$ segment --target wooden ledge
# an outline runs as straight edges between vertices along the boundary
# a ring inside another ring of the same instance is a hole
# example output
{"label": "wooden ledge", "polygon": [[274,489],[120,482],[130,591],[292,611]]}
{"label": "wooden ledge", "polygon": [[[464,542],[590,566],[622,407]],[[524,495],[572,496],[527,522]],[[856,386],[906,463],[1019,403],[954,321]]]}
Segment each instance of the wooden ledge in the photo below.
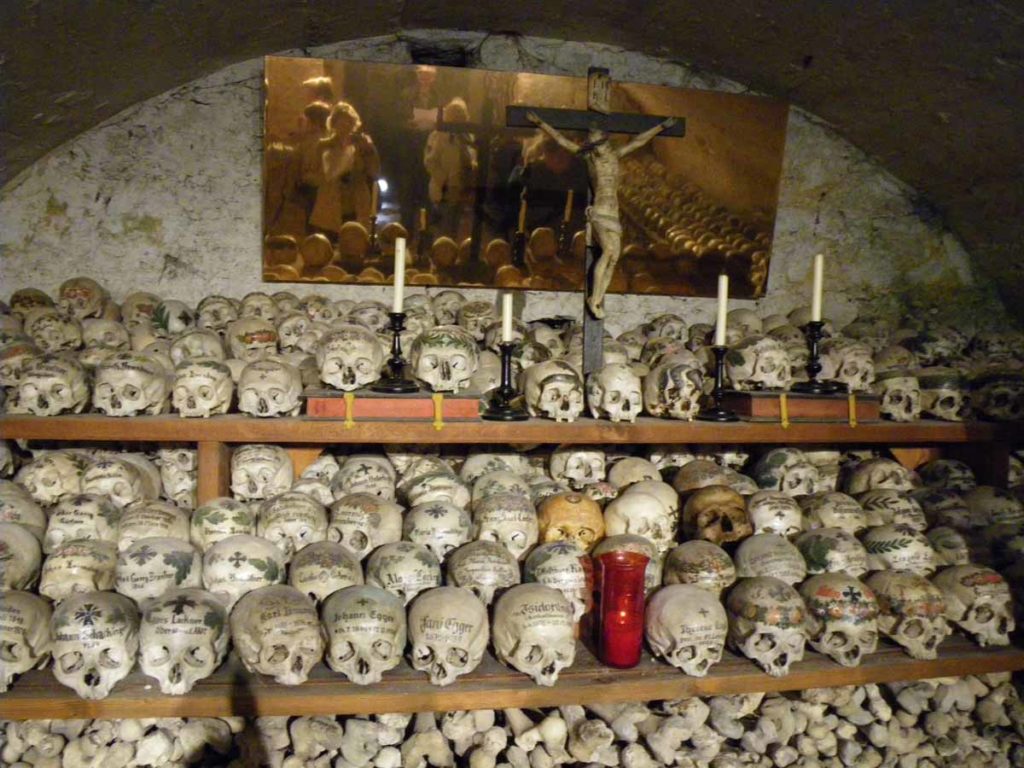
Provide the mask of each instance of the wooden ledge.
{"label": "wooden ledge", "polygon": [[581,646],[574,666],[562,672],[555,687],[540,687],[521,674],[504,667],[489,655],[477,670],[448,687],[431,686],[423,675],[404,664],[385,675],[383,683],[363,688],[350,683],[320,664],[306,684],[292,687],[278,685],[268,678],[248,674],[233,656],[215,675],[199,683],[188,696],[162,696],[154,680],[137,671],[120,683],[106,700],[86,702],[55,680],[50,670],[30,672],[15,682],[10,691],[0,695],[0,719],[180,717],[326,715],[489,709],[497,707],[544,707],[569,704],[626,702],[878,683],[1024,670],[1024,650],[1013,648],[981,649],[958,635],[943,642],[938,660],[928,661],[912,660],[892,645],[886,645],[856,668],[844,668],[811,651],[785,677],[775,678],[762,673],[752,662],[728,653],[706,678],[690,678],[672,667],[645,657],[639,666],[628,670],[611,669],[600,664]]}

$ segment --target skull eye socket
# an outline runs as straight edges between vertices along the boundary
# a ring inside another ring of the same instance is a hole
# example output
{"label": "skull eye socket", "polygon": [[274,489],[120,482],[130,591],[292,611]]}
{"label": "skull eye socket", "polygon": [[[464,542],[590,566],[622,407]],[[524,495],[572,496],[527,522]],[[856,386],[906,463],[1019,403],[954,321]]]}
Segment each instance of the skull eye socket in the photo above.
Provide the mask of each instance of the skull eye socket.
{"label": "skull eye socket", "polygon": [[430,663],[434,657],[433,649],[428,646],[418,646],[414,648],[414,654],[417,661],[423,664]]}
{"label": "skull eye socket", "polygon": [[925,629],[923,623],[919,620],[915,619],[907,622],[905,624],[902,628],[902,634],[908,638],[915,639],[921,637],[924,633]]}
{"label": "skull eye socket", "polygon": [[391,657],[393,648],[392,643],[386,640],[379,640],[372,644],[372,651],[374,655],[383,660],[387,660]]}
{"label": "skull eye socket", "polygon": [[543,649],[538,645],[532,645],[524,658],[527,663],[539,663],[543,657]]}
{"label": "skull eye socket", "polygon": [[170,659],[170,654],[167,647],[159,646],[150,648],[146,652],[147,661],[151,664],[159,666],[167,663]]}
{"label": "skull eye socket", "polygon": [[198,395],[203,399],[211,399],[213,395],[213,391],[211,387],[207,386],[200,386],[197,391]]}
{"label": "skull eye socket", "polygon": [[61,670],[65,673],[72,673],[77,671],[83,667],[83,657],[81,653],[76,651],[63,654],[59,660]]}
{"label": "skull eye socket", "polygon": [[351,642],[344,640],[335,642],[333,653],[334,659],[339,662],[344,662],[353,658],[355,654],[355,649]]}
{"label": "skull eye socket", "polygon": [[450,648],[446,656],[447,661],[454,666],[463,667],[467,665],[469,661],[469,655],[466,650],[459,648]]}
{"label": "skull eye socket", "polygon": [[62,384],[57,384],[52,387],[50,394],[54,397],[62,397],[66,392],[66,387]]}
{"label": "skull eye socket", "polygon": [[994,618],[995,614],[991,607],[987,605],[981,605],[976,608],[974,612],[974,620],[980,623],[988,623]]}
{"label": "skull eye socket", "polygon": [[776,640],[772,635],[763,633],[757,636],[753,644],[753,647],[757,652],[762,653],[772,651],[776,645]]}
{"label": "skull eye socket", "polygon": [[99,657],[99,666],[109,669],[116,669],[122,666],[123,660],[118,650],[113,648],[106,648],[101,653]]}
{"label": "skull eye socket", "polygon": [[277,663],[281,663],[287,660],[290,654],[287,646],[279,644],[272,647],[272,651],[267,660],[270,663],[276,664]]}

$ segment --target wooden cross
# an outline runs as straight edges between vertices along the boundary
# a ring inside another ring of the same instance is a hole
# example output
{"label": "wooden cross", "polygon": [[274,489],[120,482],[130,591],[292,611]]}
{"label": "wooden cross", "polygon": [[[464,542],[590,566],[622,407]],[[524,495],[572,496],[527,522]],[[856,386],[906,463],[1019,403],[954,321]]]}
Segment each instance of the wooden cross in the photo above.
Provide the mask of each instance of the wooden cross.
{"label": "wooden cross", "polygon": [[[610,108],[611,82],[607,69],[591,68],[588,73],[588,110],[576,110],[508,106],[506,112],[506,124],[510,127],[534,127],[542,120],[542,127],[565,147],[578,154],[589,152],[606,141],[609,133],[629,134],[636,137],[624,150],[629,151],[642,145],[654,135],[680,137],[685,136],[685,117],[671,118],[629,113],[612,113]],[[586,261],[587,286],[584,313],[584,376],[588,375],[602,367],[604,324],[592,301],[596,281],[601,280],[606,286],[611,274],[597,274],[608,269],[600,260],[599,236],[595,239],[592,215],[588,215]],[[618,167],[613,168],[613,189],[607,189],[607,177],[595,178],[594,163],[587,162],[592,177],[587,211],[602,215],[601,199],[594,195],[610,195],[615,212],[596,224],[613,237],[618,230],[619,246],[621,250],[621,223],[618,219],[617,193]],[[560,131],[585,131],[593,137],[597,131],[605,138],[577,145],[562,137]],[[597,182],[604,183],[606,188],[600,189]]]}

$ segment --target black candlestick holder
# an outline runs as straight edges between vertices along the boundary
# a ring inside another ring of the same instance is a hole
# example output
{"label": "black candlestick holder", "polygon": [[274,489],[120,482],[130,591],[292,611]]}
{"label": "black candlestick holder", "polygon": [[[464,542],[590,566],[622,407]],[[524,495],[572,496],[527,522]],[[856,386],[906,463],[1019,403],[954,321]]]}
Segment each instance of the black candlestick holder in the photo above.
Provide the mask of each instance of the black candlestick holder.
{"label": "black candlestick holder", "polygon": [[401,339],[400,333],[404,328],[405,313],[401,312],[389,312],[392,340],[391,355],[388,361],[389,373],[370,388],[376,392],[396,394],[418,392],[419,388],[415,382],[405,377],[405,362],[402,354]]}
{"label": "black candlestick holder", "polygon": [[736,413],[724,407],[723,402],[725,389],[724,380],[725,357],[728,350],[727,346],[716,345],[711,347],[715,357],[715,384],[712,393],[712,404],[710,408],[702,409],[696,417],[699,421],[728,422],[739,421]]}
{"label": "black candlestick holder", "polygon": [[495,421],[521,421],[529,419],[529,415],[523,405],[522,400],[512,383],[512,354],[516,344],[511,342],[501,342],[499,346],[501,354],[501,384],[492,394],[488,400],[486,408],[481,414],[481,419]]}
{"label": "black candlestick holder", "polygon": [[807,366],[808,380],[804,382],[796,382],[791,387],[791,391],[804,394],[827,395],[834,395],[845,391],[845,385],[831,380],[819,380],[818,376],[822,369],[819,346],[823,335],[824,321],[809,321],[806,327],[806,336],[808,341],[809,355]]}

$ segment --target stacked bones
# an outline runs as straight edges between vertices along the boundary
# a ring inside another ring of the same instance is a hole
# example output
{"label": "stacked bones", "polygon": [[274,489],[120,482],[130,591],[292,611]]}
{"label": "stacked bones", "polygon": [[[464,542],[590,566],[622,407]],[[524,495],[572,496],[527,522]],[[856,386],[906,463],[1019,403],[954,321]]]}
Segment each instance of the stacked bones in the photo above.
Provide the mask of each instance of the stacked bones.
{"label": "stacked bones", "polygon": [[[0,313],[0,380],[7,412],[46,416],[90,410],[116,417],[174,412],[184,417],[207,417],[236,410],[259,418],[299,414],[305,386],[354,391],[379,379],[391,346],[388,309],[381,301],[332,301],[317,293],[300,298],[289,292],[248,294],[240,300],[210,295],[194,306],[148,293],[132,293],[116,304],[99,284],[88,278],[72,278],[62,285],[56,301],[38,289],[17,290]],[[675,314],[660,314],[604,343],[603,366],[583,380],[581,327],[540,320],[514,323],[514,369],[531,415],[572,422],[586,410],[595,418],[632,422],[642,413],[669,419],[693,420],[712,382],[711,325],[689,324]],[[1012,422],[1024,416],[1024,377],[1021,334],[1009,331],[981,331],[972,337],[946,326],[892,328],[873,318],[862,318],[837,331],[827,320],[821,357],[823,377],[846,383],[851,391],[879,394],[884,417],[901,422],[924,418],[959,421],[973,417]],[[500,322],[492,302],[467,300],[459,291],[447,290],[407,297],[403,343],[412,373],[424,387],[438,392],[487,392],[500,384]],[[786,315],[761,316],[748,308],[729,313],[727,368],[728,384],[739,390],[783,391],[806,376],[808,309],[799,307]]]}
{"label": "stacked bones", "polygon": [[318,661],[356,684],[376,684],[405,657],[434,684],[447,685],[475,669],[490,646],[498,660],[548,686],[575,660],[576,623],[591,608],[586,555],[627,548],[649,555],[646,637],[652,654],[692,676],[708,675],[727,646],[775,676],[785,675],[809,645],[838,664],[854,667],[885,638],[916,658],[931,659],[954,629],[983,645],[1005,645],[1014,626],[1009,587],[1024,582],[1024,511],[1019,492],[979,485],[966,464],[940,458],[912,473],[891,459],[868,452],[773,448],[753,457],[739,449],[651,447],[644,458],[588,446],[442,456],[417,447],[396,447],[387,453],[324,454],[298,474],[283,447],[257,444],[236,447],[231,460],[231,496],[195,507],[194,452],[171,448],[154,455],[68,449],[24,454],[7,444],[0,492],[4,642],[13,660],[3,665],[3,687],[52,656],[54,677],[86,698],[102,698],[137,665],[168,694],[182,694],[221,665],[231,643],[244,666],[286,685],[302,684]]}
{"label": "stacked bones", "polygon": [[427,768],[467,764],[476,768],[551,766],[576,764],[646,768],[657,766],[796,768],[965,765],[971,768],[1020,766],[1024,751],[1024,706],[1007,673],[893,684],[807,690],[795,695],[756,694],[615,705],[570,706],[532,711],[514,709],[340,717],[190,718],[8,722],[0,731],[0,757],[5,765],[84,767],[222,765],[240,768],[320,768],[356,766]]}

